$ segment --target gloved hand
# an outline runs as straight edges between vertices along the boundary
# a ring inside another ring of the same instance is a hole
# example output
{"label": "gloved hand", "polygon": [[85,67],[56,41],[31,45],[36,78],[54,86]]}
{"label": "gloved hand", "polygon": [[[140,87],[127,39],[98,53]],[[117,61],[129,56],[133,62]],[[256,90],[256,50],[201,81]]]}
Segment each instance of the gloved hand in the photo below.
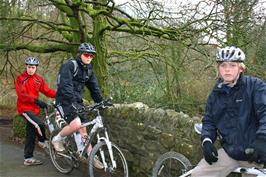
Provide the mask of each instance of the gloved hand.
{"label": "gloved hand", "polygon": [[203,144],[203,154],[205,159],[208,164],[212,165],[212,163],[217,162],[218,158],[218,155],[216,147],[214,146],[212,142],[209,141],[205,141]]}
{"label": "gloved hand", "polygon": [[112,99],[107,99],[109,100],[105,100],[98,103],[99,104],[101,104],[101,108],[99,109],[104,109],[104,108],[112,106],[113,104],[111,100]]}
{"label": "gloved hand", "polygon": [[266,165],[266,138],[264,139],[259,137],[258,139],[257,137],[251,146],[253,149],[254,147],[254,153],[249,157],[249,161],[253,162],[254,161],[258,163],[265,163]]}
{"label": "gloved hand", "polygon": [[44,102],[38,99],[35,99],[34,102],[36,104],[41,108],[43,108],[41,109],[47,108],[47,104]]}
{"label": "gloved hand", "polygon": [[86,108],[82,105],[77,103],[72,103],[72,107],[75,109],[76,113],[82,113],[85,109]]}

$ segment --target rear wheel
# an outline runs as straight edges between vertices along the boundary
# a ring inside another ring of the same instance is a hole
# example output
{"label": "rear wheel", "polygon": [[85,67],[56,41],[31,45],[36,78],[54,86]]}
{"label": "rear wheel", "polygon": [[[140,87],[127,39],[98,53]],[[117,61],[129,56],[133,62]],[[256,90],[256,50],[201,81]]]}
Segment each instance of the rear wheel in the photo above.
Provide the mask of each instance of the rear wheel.
{"label": "rear wheel", "polygon": [[152,176],[153,177],[176,177],[180,176],[189,170],[190,170],[191,166],[191,164],[189,160],[183,155],[175,152],[167,152],[159,157],[156,162],[153,169]]}
{"label": "rear wheel", "polygon": [[[89,158],[88,166],[89,170],[89,177],[128,177],[128,168],[126,160],[120,149],[114,144],[111,144],[114,160],[116,165],[113,164],[115,163],[112,163],[106,142],[102,141],[98,143],[94,146],[94,147]],[[94,162],[96,158],[103,165],[104,161],[106,164],[105,168],[100,169],[95,167]],[[103,160],[102,156],[103,157],[105,158]]]}
{"label": "rear wheel", "polygon": [[[63,152],[57,152],[54,148],[52,143],[52,139],[56,134],[57,136],[58,131],[54,131],[51,135],[50,137],[49,144],[49,151],[50,157],[55,168],[60,172],[65,174],[70,173],[73,169],[73,162],[72,158],[67,150]],[[68,142],[65,139],[66,143]],[[68,147],[66,144],[65,147]]]}

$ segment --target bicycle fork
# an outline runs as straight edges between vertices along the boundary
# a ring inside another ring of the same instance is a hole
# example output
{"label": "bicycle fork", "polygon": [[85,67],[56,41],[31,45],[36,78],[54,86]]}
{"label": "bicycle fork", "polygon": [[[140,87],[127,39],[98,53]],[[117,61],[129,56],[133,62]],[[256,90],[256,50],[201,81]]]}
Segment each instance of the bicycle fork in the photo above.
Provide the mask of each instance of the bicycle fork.
{"label": "bicycle fork", "polygon": [[[115,160],[114,159],[113,151],[112,148],[112,144],[110,140],[109,139],[108,133],[107,132],[105,128],[105,137],[100,137],[98,133],[97,135],[98,141],[102,140],[105,141],[105,142],[107,146],[108,152],[110,156],[112,167],[113,169],[117,168],[117,165]],[[101,157],[105,170],[108,168],[105,158],[104,152],[101,148],[100,150],[100,153]]]}

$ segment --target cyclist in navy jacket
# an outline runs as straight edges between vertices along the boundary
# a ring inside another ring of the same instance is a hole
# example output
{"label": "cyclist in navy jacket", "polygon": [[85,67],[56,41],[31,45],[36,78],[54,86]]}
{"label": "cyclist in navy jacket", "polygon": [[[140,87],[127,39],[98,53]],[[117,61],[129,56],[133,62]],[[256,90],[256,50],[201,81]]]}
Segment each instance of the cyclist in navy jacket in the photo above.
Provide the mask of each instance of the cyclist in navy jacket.
{"label": "cyclist in navy jacket", "polygon": [[[204,158],[193,171],[192,176],[196,176],[198,177],[205,176],[219,177],[226,176],[236,168],[240,166],[251,167],[249,166],[259,165],[247,163],[251,161],[258,163],[266,163],[266,83],[257,78],[243,75],[243,71],[245,70],[244,59],[245,61],[245,55],[241,49],[233,46],[229,46],[218,50],[216,59],[218,72],[220,78],[208,98],[203,123],[202,134],[201,138]],[[218,136],[220,136],[222,148],[217,151],[215,146],[213,144]],[[251,155],[247,155],[245,152],[247,148],[252,148],[256,151]]]}
{"label": "cyclist in navy jacket", "polygon": [[[62,117],[68,124],[53,138],[52,143],[56,151],[64,151],[65,149],[63,142],[64,137],[72,134],[77,131],[79,131],[84,142],[87,136],[87,132],[85,127],[81,128],[81,123],[85,121],[85,118],[79,113],[83,108],[83,92],[85,85],[90,92],[91,96],[94,101],[98,103],[103,100],[97,79],[92,69],[91,61],[96,53],[96,51],[93,45],[89,43],[81,43],[78,49],[78,55],[76,59],[70,60],[61,66],[58,77],[56,102],[57,108],[60,113]],[[92,148],[90,145],[88,149],[88,155]],[[98,163],[98,167],[101,168],[101,164]]]}

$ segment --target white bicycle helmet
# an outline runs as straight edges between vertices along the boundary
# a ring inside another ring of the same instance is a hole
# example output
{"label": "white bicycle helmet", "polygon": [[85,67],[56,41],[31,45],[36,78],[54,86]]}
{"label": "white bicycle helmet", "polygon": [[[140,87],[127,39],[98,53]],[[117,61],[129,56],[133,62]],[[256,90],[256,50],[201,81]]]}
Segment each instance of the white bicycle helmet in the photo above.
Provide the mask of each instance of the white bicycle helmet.
{"label": "white bicycle helmet", "polygon": [[25,60],[25,64],[28,65],[39,65],[39,61],[38,58],[33,57],[29,57]]}
{"label": "white bicycle helmet", "polygon": [[218,50],[216,54],[216,61],[218,62],[231,61],[244,62],[245,58],[245,54],[244,53],[240,48],[233,46],[229,46],[224,48],[218,49]]}

